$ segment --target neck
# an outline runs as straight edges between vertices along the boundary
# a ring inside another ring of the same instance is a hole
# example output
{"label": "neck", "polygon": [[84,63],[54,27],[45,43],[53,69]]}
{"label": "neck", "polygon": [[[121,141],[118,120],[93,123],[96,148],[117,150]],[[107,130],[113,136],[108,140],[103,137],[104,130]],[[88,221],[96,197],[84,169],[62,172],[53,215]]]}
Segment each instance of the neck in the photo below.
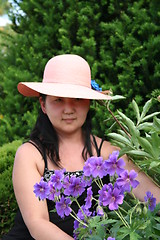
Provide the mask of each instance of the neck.
{"label": "neck", "polygon": [[82,130],[81,128],[80,130],[69,134],[68,133],[64,134],[66,133],[59,133],[59,132],[57,133],[59,138],[59,142],[60,144],[66,142],[74,142],[72,143],[76,142],[80,142],[81,141],[82,143],[83,139],[83,135]]}

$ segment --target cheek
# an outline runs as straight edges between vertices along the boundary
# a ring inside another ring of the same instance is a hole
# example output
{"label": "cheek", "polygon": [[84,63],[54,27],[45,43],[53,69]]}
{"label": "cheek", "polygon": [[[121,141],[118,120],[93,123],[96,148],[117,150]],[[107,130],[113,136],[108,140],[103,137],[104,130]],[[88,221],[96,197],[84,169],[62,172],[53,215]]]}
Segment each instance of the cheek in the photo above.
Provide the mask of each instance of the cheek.
{"label": "cheek", "polygon": [[85,117],[86,117],[88,112],[90,108],[90,103],[85,103],[87,104],[84,104],[80,107],[79,112],[81,112],[81,114]]}
{"label": "cheek", "polygon": [[90,108],[90,101],[88,100],[87,99],[84,107],[86,112],[88,113],[88,112]]}
{"label": "cheek", "polygon": [[54,124],[56,121],[57,123],[58,118],[59,120],[60,114],[60,109],[58,109],[54,107],[48,106],[50,107],[46,107],[46,113],[51,123]]}

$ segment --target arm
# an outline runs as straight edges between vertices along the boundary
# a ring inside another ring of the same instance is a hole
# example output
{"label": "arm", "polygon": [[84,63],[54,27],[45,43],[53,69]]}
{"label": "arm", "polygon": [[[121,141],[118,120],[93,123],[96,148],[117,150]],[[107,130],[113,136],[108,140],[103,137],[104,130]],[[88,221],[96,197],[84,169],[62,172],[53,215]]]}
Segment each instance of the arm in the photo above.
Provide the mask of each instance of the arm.
{"label": "arm", "polygon": [[[137,197],[140,201],[144,201],[144,196],[145,196],[147,191],[150,191],[157,200],[157,203],[160,202],[160,188],[157,186],[155,184],[143,171],[142,172],[138,166],[136,166],[131,160],[130,161],[126,155],[122,156],[122,157],[125,162],[125,169],[129,171],[134,170],[138,173],[138,177],[136,179],[141,183],[136,187],[138,188],[133,189],[133,194],[134,192],[136,199]],[[101,154],[102,152],[103,159],[108,159],[109,154],[110,154],[114,151],[116,151],[120,149],[110,144],[111,143],[107,142],[106,140],[102,146]]]}
{"label": "arm", "polygon": [[49,217],[47,205],[46,201],[39,201],[35,196],[33,192],[33,187],[35,183],[40,181],[42,175],[44,170],[44,162],[40,154],[36,148],[28,143],[24,143],[18,150],[16,154],[15,159],[13,171],[13,184],[16,198],[21,212],[25,223],[32,237],[37,240],[60,240],[58,239],[65,240],[69,240],[74,239],[68,235],[60,229],[55,225],[49,221]]}
{"label": "arm", "polygon": [[136,198],[137,198],[142,201],[144,201],[144,196],[145,196],[147,191],[150,191],[157,200],[157,204],[158,203],[160,202],[160,188],[153,182],[151,178],[146,175],[143,171],[130,160],[128,158],[125,154],[122,158],[124,159],[125,163],[126,163],[125,168],[126,169],[130,171],[133,169],[138,173],[136,180],[137,180],[141,183],[136,187],[138,188],[133,189],[133,193],[135,194]]}

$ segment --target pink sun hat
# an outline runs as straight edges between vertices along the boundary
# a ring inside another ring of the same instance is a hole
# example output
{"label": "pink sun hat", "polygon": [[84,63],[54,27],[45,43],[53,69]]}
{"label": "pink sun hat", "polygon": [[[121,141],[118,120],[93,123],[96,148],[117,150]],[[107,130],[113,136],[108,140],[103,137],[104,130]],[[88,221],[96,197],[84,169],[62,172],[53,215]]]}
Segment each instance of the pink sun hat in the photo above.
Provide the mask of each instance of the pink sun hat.
{"label": "pink sun hat", "polygon": [[103,92],[98,91],[91,89],[91,71],[89,66],[86,60],[81,57],[77,55],[69,54],[65,54],[63,55],[59,55],[52,58],[48,61],[46,65],[44,70],[43,81],[41,82],[20,82],[18,85],[18,90],[22,95],[30,97],[38,97],[42,94],[53,96],[62,97],[73,98],[94,99],[111,100],[112,98],[111,96],[103,94]]}

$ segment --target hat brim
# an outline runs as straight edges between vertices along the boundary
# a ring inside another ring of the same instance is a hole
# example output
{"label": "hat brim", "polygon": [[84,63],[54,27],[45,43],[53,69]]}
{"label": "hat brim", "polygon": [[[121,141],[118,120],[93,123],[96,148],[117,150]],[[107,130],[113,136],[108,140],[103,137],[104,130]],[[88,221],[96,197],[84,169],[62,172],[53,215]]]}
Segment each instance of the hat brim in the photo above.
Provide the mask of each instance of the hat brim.
{"label": "hat brim", "polygon": [[107,95],[87,87],[74,84],[52,83],[46,83],[20,82],[17,87],[19,92],[23,95],[25,96],[32,97],[39,97],[41,93],[42,94],[53,96],[61,97],[74,98],[90,99],[101,100],[111,100],[112,98],[111,96]]}

